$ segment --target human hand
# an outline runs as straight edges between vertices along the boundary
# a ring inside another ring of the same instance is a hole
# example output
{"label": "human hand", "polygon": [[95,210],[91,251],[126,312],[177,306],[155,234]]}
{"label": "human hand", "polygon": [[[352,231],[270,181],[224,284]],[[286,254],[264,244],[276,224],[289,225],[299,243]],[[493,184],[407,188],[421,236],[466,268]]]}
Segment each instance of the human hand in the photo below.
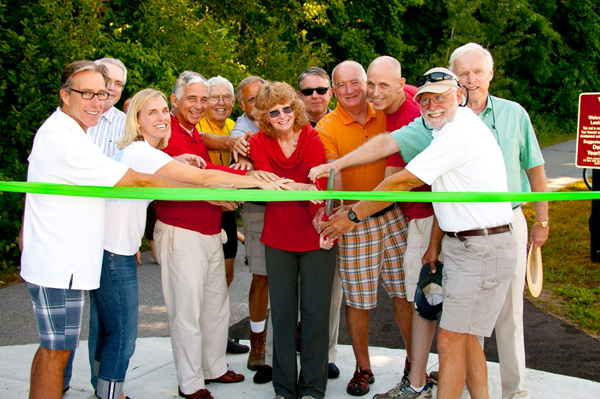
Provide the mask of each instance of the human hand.
{"label": "human hand", "polygon": [[201,169],[205,169],[207,165],[203,158],[199,156],[192,154],[183,154],[178,156],[172,157],[172,158],[177,161],[191,166],[197,167]]}
{"label": "human hand", "polygon": [[[282,179],[282,178],[271,172],[255,170],[251,170],[246,173],[246,176],[250,176],[254,177],[258,180],[271,181],[279,180]],[[291,182],[293,181],[291,180],[287,179]]]}
{"label": "human hand", "polygon": [[140,265],[142,264],[141,257],[141,252],[138,250],[136,254],[136,263]]}
{"label": "human hand", "polygon": [[324,221],[321,226],[321,234],[327,235],[329,239],[334,240],[338,239],[342,235],[352,230],[356,227],[356,223],[350,220],[348,216],[348,210],[344,209],[337,212],[334,215],[330,216],[329,221]]}
{"label": "human hand", "polygon": [[322,234],[320,234],[320,248],[328,250],[332,248],[334,244],[334,240],[332,240]]}
{"label": "human hand", "polygon": [[277,180],[268,181],[264,181],[260,184],[259,188],[265,190],[284,190],[295,191],[293,187],[288,184],[289,183],[293,183],[293,180],[289,179],[283,179],[281,178]]}
{"label": "human hand", "polygon": [[321,231],[321,226],[323,221],[323,217],[325,213],[325,211],[324,207],[320,207],[317,211],[315,216],[312,221],[312,224],[315,229],[318,233]]}
{"label": "human hand", "polygon": [[237,161],[237,162],[229,166],[233,169],[236,170],[245,170],[249,171],[254,169],[254,165],[251,161],[244,157],[240,156]]}
{"label": "human hand", "polygon": [[335,165],[334,167],[335,162],[331,163],[329,163],[320,165],[312,168],[311,169],[308,176],[309,178],[312,182],[316,182],[316,180],[320,178],[329,177],[330,173],[330,171],[333,167],[335,170]]}
{"label": "human hand", "polygon": [[229,143],[233,158],[235,162],[238,162],[238,154],[244,157],[249,157],[250,151],[249,143],[247,141],[252,134],[252,131],[248,131],[246,135],[231,139]]}
{"label": "human hand", "polygon": [[538,247],[540,247],[547,241],[549,234],[549,226],[544,228],[537,224],[534,224],[531,229],[531,238],[532,247],[531,249],[535,251]]}

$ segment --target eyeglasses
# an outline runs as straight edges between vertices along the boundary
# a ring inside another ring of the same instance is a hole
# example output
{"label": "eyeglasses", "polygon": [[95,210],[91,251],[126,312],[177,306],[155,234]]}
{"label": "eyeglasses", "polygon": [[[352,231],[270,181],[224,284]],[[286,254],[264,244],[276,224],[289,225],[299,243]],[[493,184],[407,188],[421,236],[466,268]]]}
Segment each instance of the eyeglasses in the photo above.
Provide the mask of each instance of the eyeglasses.
{"label": "eyeglasses", "polygon": [[209,97],[209,101],[212,102],[217,103],[221,101],[225,102],[226,103],[231,103],[233,99],[233,96],[228,94],[226,95],[212,95]]}
{"label": "eyeglasses", "polygon": [[68,90],[79,93],[84,100],[92,100],[96,95],[98,98],[98,100],[103,101],[107,100],[109,96],[109,92],[100,92],[96,93],[89,91],[83,91],[76,90],[72,88]]}
{"label": "eyeglasses", "polygon": [[283,110],[273,110],[269,112],[268,113],[269,117],[273,119],[277,118],[280,115],[281,111],[285,114],[289,114],[293,113],[293,109],[291,106],[287,106],[283,108],[281,109]]}
{"label": "eyeglasses", "polygon": [[417,100],[421,107],[428,106],[431,102],[432,99],[435,104],[439,104],[442,103],[445,99],[445,98],[454,93],[456,92],[454,91],[451,92],[445,95],[436,96],[432,98],[421,98],[421,95]]}
{"label": "eyeglasses", "polygon": [[417,79],[417,87],[420,87],[429,82],[434,83],[434,82],[438,82],[446,80],[454,80],[458,83],[459,83],[455,78],[455,77],[447,73],[443,72],[433,72],[429,74],[421,76]]}
{"label": "eyeglasses", "polygon": [[307,88],[300,90],[301,92],[304,96],[308,96],[312,95],[315,90],[319,95],[323,95],[327,93],[329,89],[328,87],[319,87],[317,88]]}
{"label": "eyeglasses", "polygon": [[109,80],[106,86],[107,86],[108,89],[112,84],[115,88],[119,89],[123,89],[125,84],[123,82],[114,80]]}

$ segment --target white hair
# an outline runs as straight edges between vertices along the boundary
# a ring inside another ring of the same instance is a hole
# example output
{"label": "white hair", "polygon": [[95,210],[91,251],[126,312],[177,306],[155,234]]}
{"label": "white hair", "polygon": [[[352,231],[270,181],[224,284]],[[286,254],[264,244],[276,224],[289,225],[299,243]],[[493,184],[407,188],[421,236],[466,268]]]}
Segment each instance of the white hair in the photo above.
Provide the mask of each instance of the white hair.
{"label": "white hair", "polygon": [[455,64],[457,60],[468,54],[475,52],[482,54],[485,58],[491,71],[493,70],[494,64],[492,56],[490,52],[477,43],[471,42],[455,49],[452,54],[449,61],[449,68],[452,72],[456,73]]}
{"label": "white hair", "polygon": [[127,78],[127,69],[123,63],[123,62],[117,59],[108,57],[106,57],[94,61],[97,65],[101,65],[112,64],[122,69],[123,71],[123,82],[125,85]]}
{"label": "white hair", "polygon": [[178,77],[174,84],[172,92],[176,97],[179,102],[183,95],[185,87],[197,83],[201,83],[205,86],[208,86],[206,79],[203,76],[196,72],[188,71],[183,71]]}
{"label": "white hair", "polygon": [[208,89],[208,95],[210,98],[211,92],[211,88],[214,87],[221,86],[225,86],[228,88],[231,95],[234,96],[234,90],[233,86],[231,82],[225,78],[221,76],[216,76],[216,77],[209,78],[207,87]]}

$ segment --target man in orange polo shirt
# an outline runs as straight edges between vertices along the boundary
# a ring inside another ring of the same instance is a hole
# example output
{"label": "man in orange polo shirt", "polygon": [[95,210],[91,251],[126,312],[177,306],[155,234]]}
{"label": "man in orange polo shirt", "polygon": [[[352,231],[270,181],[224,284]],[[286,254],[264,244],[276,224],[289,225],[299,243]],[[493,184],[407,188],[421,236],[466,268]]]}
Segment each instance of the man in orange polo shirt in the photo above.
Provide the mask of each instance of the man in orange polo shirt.
{"label": "man in orange polo shirt", "polygon": [[[371,369],[368,348],[369,310],[375,308],[377,303],[377,288],[379,278],[393,300],[396,321],[402,330],[401,317],[406,297],[404,285],[403,259],[406,243],[407,221],[399,205],[393,205],[358,223],[357,229],[341,237],[339,243],[340,256],[339,260],[340,272],[346,298],[346,316],[356,361],[356,370],[346,389],[350,395],[361,396],[369,392],[369,384],[375,382]],[[382,111],[377,111],[366,101],[367,89],[365,69],[355,61],[344,61],[335,67],[332,74],[334,93],[338,100],[338,107],[319,121],[316,128],[323,142],[328,162],[332,162],[357,148],[372,137],[386,131],[386,117]],[[334,190],[357,191],[370,191],[384,179],[386,160],[382,159],[368,164],[345,169],[335,176]],[[350,210],[350,202],[340,210]],[[315,219],[321,221],[322,212]]]}

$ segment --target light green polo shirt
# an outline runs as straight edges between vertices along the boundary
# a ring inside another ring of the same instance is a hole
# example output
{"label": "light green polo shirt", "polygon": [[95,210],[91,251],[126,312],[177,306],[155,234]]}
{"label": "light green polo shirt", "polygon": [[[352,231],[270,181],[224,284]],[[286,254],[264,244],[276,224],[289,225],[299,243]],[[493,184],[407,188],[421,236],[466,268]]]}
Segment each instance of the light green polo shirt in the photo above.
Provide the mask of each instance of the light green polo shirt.
{"label": "light green polo shirt", "polygon": [[[529,116],[522,106],[515,102],[489,95],[486,107],[479,116],[493,134],[501,149],[506,167],[509,192],[530,192],[531,188],[525,170],[533,168],[544,164],[544,160],[532,125]],[[432,131],[424,126],[422,117],[419,117],[409,124],[391,133],[398,145],[403,159],[408,163],[428,146],[433,139]],[[513,207],[518,205],[521,203],[513,203]]]}

